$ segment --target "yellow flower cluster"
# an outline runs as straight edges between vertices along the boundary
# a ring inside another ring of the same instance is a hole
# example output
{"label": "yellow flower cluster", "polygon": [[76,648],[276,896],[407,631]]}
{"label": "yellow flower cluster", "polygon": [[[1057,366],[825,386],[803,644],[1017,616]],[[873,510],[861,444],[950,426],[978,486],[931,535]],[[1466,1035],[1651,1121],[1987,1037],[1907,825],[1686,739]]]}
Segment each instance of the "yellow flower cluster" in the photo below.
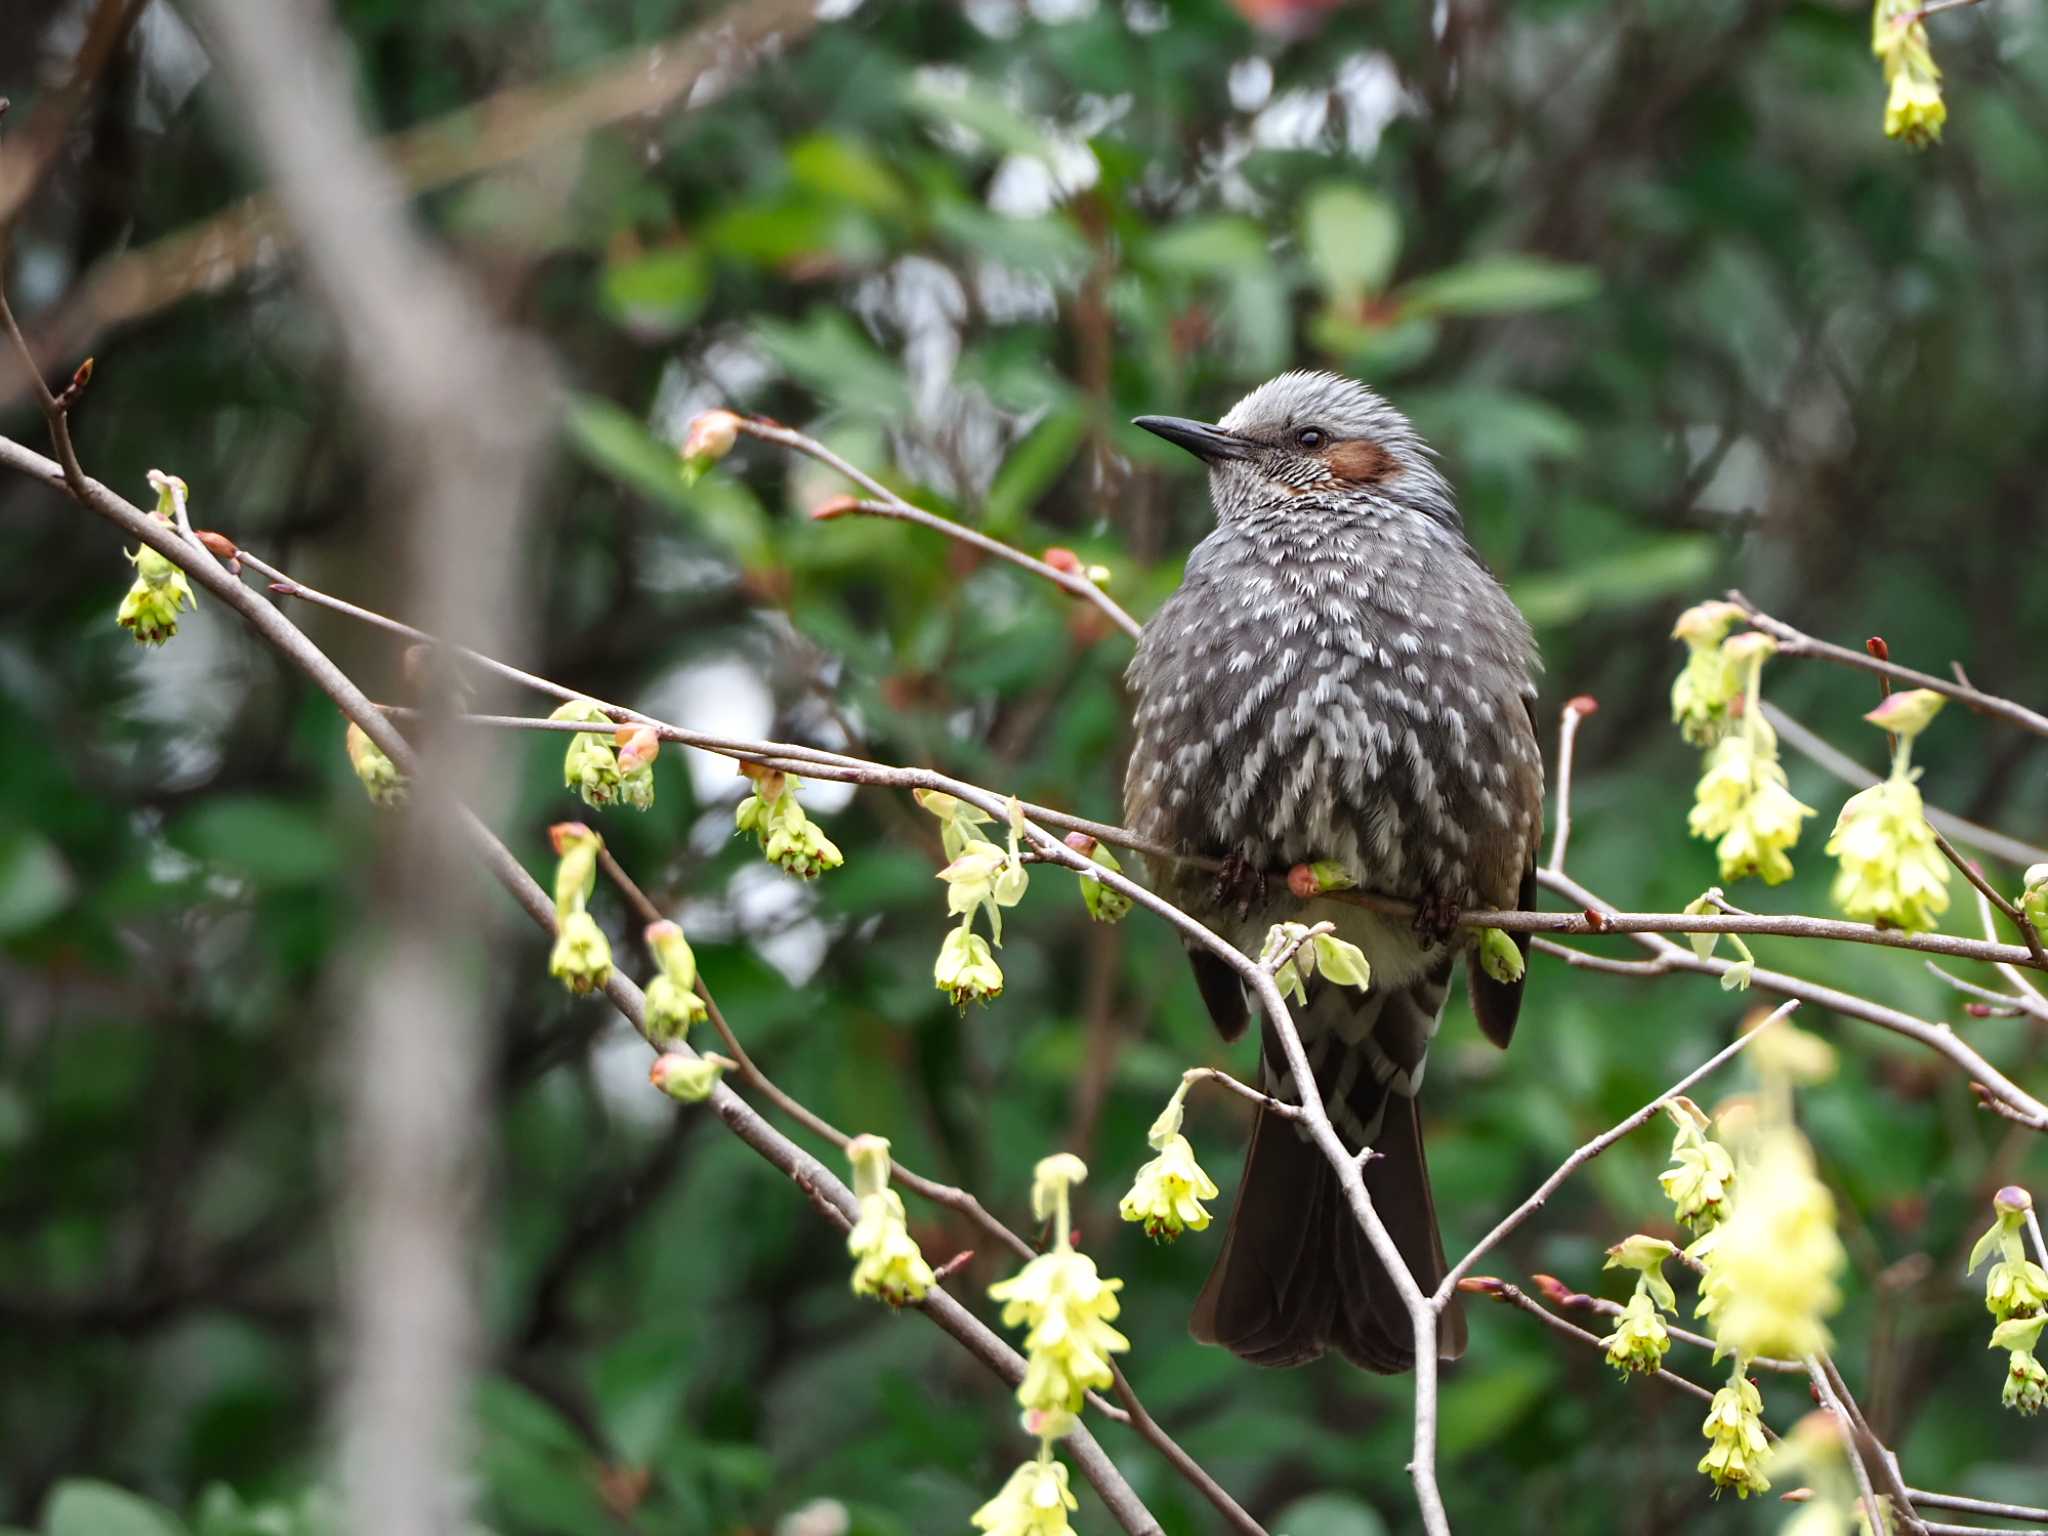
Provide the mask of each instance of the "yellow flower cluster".
{"label": "yellow flower cluster", "polygon": [[1190,1083],[1186,1077],[1148,1133],[1148,1142],[1159,1154],[1141,1166],[1131,1189],[1118,1204],[1123,1221],[1142,1224],[1147,1235],[1156,1241],[1172,1241],[1188,1228],[1200,1232],[1209,1226],[1212,1217],[1200,1201],[1217,1197],[1219,1188],[1196,1161],[1192,1147],[1182,1131],[1183,1105]]}
{"label": "yellow flower cluster", "polygon": [[1921,148],[1939,139],[1947,114],[1940,87],[1941,72],[1934,62],[1921,10],[1921,0],[1878,0],[1873,9],[1872,46],[1881,63],[1889,88],[1884,118],[1885,135]]}
{"label": "yellow flower cluster", "polygon": [[800,783],[798,776],[742,763],[741,772],[756,783],[756,791],[741,801],[735,812],[736,832],[754,834],[766,859],[794,875],[807,880],[844,864],[841,851],[805,813],[796,793]]}
{"label": "yellow flower cluster", "polygon": [[[141,644],[158,647],[175,636],[181,611],[188,606],[196,610],[196,600],[183,569],[144,543],[127,557],[135,568],[135,578],[118,609],[117,622]],[[175,511],[188,495],[185,483],[177,477],[151,470],[148,479],[159,495],[155,515],[165,526],[175,526]]]}
{"label": "yellow flower cluster", "polygon": [[2020,1186],[2006,1186],[1994,1196],[1995,1222],[1976,1243],[1969,1258],[1968,1273],[1972,1273],[1997,1254],[1986,1276],[1986,1306],[1996,1322],[1988,1347],[2008,1350],[2009,1362],[2002,1400],[2006,1406],[2030,1417],[2048,1407],[2048,1371],[2037,1357],[2042,1331],[2048,1324],[2048,1271],[2026,1256],[2026,1231],[2033,1198]]}
{"label": "yellow flower cluster", "polygon": [[1797,1358],[1824,1351],[1830,1342],[1825,1320],[1841,1304],[1838,1276],[1847,1258],[1836,1231],[1834,1198],[1815,1172],[1811,1150],[1802,1135],[1787,1122],[1758,1129],[1738,1168],[1739,1194],[1725,1220],[1687,1250],[1705,1266],[1697,1315],[1711,1319],[1717,1346],[1740,1357],[1763,1355]]}
{"label": "yellow flower cluster", "polygon": [[587,723],[602,727],[602,732],[572,734],[564,759],[564,784],[595,809],[621,803],[642,811],[652,807],[654,794],[652,766],[659,749],[659,738],[650,727],[618,724],[596,701],[580,697],[565,702],[550,713],[549,720]]}
{"label": "yellow flower cluster", "polygon": [[[1949,864],[1939,849],[1910,766],[1911,739],[1941,705],[1940,696],[1924,689],[1896,695],[1866,718],[1893,731],[1897,744],[1890,776],[1853,796],[1844,806],[1825,850],[1841,862],[1832,890],[1833,900],[1850,918],[1911,931],[1931,930],[1948,906]],[[1906,707],[1918,700],[1932,701],[1915,712]]]}
{"label": "yellow flower cluster", "polygon": [[1002,994],[1004,979],[989,942],[972,931],[976,914],[986,909],[993,943],[1000,946],[1001,910],[1018,904],[1030,883],[1018,846],[1023,827],[1021,804],[1011,798],[1008,849],[980,837],[978,828],[994,820],[986,813],[948,794],[917,790],[918,802],[941,822],[942,843],[950,861],[936,876],[948,886],[948,911],[962,920],[943,942],[934,966],[934,984],[961,1007],[970,1001],[989,1001]]}
{"label": "yellow flower cluster", "polygon": [[1769,884],[1783,883],[1794,872],[1786,851],[1798,841],[1804,819],[1815,813],[1791,794],[1778,755],[1776,735],[1761,711],[1760,682],[1763,663],[1776,648],[1769,636],[1754,631],[1724,639],[1728,627],[1742,612],[1726,603],[1700,605],[1682,615],[1675,633],[1686,640],[1692,654],[1673,691],[1674,715],[1688,739],[1708,746],[1687,824],[1693,836],[1714,842],[1723,880],[1759,875]]}
{"label": "yellow flower cluster", "polygon": [[574,994],[583,995],[603,988],[611,978],[612,958],[607,938],[586,909],[587,900],[594,889],[598,855],[604,844],[601,837],[582,823],[564,822],[550,828],[550,840],[558,858],[554,889],[558,929],[549,964],[550,973]]}
{"label": "yellow flower cluster", "polygon": [[1775,734],[1759,713],[1709,750],[1687,826],[1695,837],[1714,841],[1722,879],[1732,880],[1755,874],[1771,885],[1783,883],[1794,872],[1786,851],[1797,842],[1804,819],[1816,813],[1791,795],[1776,749]]}
{"label": "yellow flower cluster", "polygon": [[1730,627],[1744,616],[1742,610],[1727,602],[1707,602],[1686,610],[1674,625],[1673,638],[1683,640],[1688,649],[1687,662],[1675,680],[1671,692],[1672,716],[1685,740],[1700,747],[1711,746],[1727,730],[1730,708],[1741,692],[1744,678],[1722,648]]}
{"label": "yellow flower cluster", "polygon": [[1770,1454],[1761,1419],[1762,1405],[1759,1389],[1744,1375],[1743,1362],[1739,1357],[1727,1384],[1715,1392],[1701,1430],[1710,1446],[1696,1468],[1714,1481],[1716,1493],[1732,1489],[1742,1498],[1768,1491],[1771,1485],[1763,1470]]}
{"label": "yellow flower cluster", "polygon": [[1677,1313],[1676,1296],[1661,1270],[1664,1261],[1678,1252],[1671,1242],[1636,1234],[1610,1249],[1605,1268],[1633,1269],[1639,1274],[1635,1289],[1624,1309],[1614,1332],[1601,1341],[1606,1347],[1606,1359],[1625,1375],[1658,1370],[1670,1346],[1670,1336],[1663,1319],[1663,1312]]}
{"label": "yellow flower cluster", "polygon": [[1002,1322],[1007,1327],[1026,1327],[1027,1370],[1016,1397],[1027,1413],[1061,1417],[1078,1413],[1088,1390],[1113,1385],[1109,1355],[1128,1349],[1129,1341],[1110,1325],[1118,1315],[1121,1280],[1100,1277],[1093,1260],[1071,1248],[1069,1191],[1086,1173],[1084,1165],[1070,1155],[1063,1154],[1040,1161],[1033,1203],[1042,1215],[1050,1214],[1054,1224],[1054,1246],[1030,1261],[1018,1274],[989,1288],[991,1298],[1003,1303]]}
{"label": "yellow flower cluster", "polygon": [[696,1055],[679,1052],[668,1052],[658,1056],[651,1066],[649,1076],[653,1085],[680,1102],[697,1103],[709,1097],[725,1070],[734,1065],[728,1058],[713,1054]]}
{"label": "yellow flower cluster", "polygon": [[1710,1124],[1707,1116],[1692,1101],[1681,1096],[1666,1103],[1666,1111],[1677,1127],[1671,1153],[1673,1165],[1659,1176],[1659,1184],[1673,1204],[1675,1218],[1695,1234],[1704,1234],[1727,1214],[1729,1192],[1734,1176],[1734,1163],[1726,1147],[1706,1134]]}
{"label": "yellow flower cluster", "polygon": [[645,1026],[651,1037],[678,1042],[686,1037],[691,1026],[707,1016],[706,1005],[696,992],[697,971],[694,953],[679,925],[667,920],[652,923],[644,930],[644,940],[660,966],[660,972],[647,985],[645,996]]}
{"label": "yellow flower cluster", "polygon": [[1022,1464],[1012,1474],[1000,1492],[972,1515],[971,1525],[991,1536],[1066,1536],[1070,1529],[1066,1514],[1079,1506],[1070,1490],[1067,1468],[1043,1450],[1038,1460]]}
{"label": "yellow flower cluster", "polygon": [[888,1186],[890,1167],[889,1141],[878,1136],[866,1135],[854,1138],[845,1148],[853,1171],[859,1216],[848,1236],[848,1250],[856,1261],[850,1285],[857,1296],[875,1297],[897,1307],[923,1299],[937,1280],[909,1231],[901,1197]]}
{"label": "yellow flower cluster", "polygon": [[394,807],[404,804],[409,795],[409,783],[386,753],[354,722],[349,721],[345,735],[345,747],[352,769],[372,803],[381,807]]}
{"label": "yellow flower cluster", "polygon": [[[1114,924],[1127,916],[1132,906],[1131,898],[1091,875],[1083,874],[1080,885],[1085,910],[1093,921]],[[1112,851],[1098,840],[1083,833],[1073,833],[1066,840],[1067,844],[1090,858],[1093,863],[1110,872],[1122,873],[1122,865]]]}

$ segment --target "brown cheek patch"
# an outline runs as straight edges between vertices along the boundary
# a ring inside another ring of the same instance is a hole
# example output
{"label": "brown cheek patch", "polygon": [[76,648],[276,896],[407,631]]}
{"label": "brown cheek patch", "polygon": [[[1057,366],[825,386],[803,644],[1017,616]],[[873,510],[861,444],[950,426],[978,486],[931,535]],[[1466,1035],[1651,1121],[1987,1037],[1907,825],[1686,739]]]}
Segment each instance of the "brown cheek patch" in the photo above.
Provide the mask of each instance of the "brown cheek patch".
{"label": "brown cheek patch", "polygon": [[1331,446],[1320,455],[1337,480],[1360,485],[1373,484],[1388,477],[1394,470],[1394,457],[1377,443],[1361,439],[1342,441]]}

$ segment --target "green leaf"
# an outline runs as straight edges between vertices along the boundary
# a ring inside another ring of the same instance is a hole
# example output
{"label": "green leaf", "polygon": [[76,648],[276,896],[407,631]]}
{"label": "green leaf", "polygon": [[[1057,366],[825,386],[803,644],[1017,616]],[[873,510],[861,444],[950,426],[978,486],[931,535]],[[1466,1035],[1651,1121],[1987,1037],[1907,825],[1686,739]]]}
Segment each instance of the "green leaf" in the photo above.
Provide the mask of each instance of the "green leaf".
{"label": "green leaf", "polygon": [[185,1536],[185,1527],[173,1513],[157,1504],[109,1484],[82,1479],[58,1484],[45,1508],[44,1525],[46,1536]]}
{"label": "green leaf", "polygon": [[879,351],[844,313],[820,308],[812,311],[800,325],[765,319],[756,325],[757,338],[792,377],[840,407],[897,417],[908,414],[911,405],[900,367]]}
{"label": "green leaf", "polygon": [[988,89],[951,88],[928,73],[920,73],[907,80],[902,96],[905,105],[922,116],[965,130],[995,150],[1032,156],[1050,162],[1054,147],[1045,133],[1027,118],[1009,107],[996,92]]}
{"label": "green leaf", "polygon": [[1337,1493],[1319,1493],[1297,1499],[1273,1517],[1270,1526],[1273,1536],[1385,1536],[1387,1527],[1375,1509],[1354,1496]]}
{"label": "green leaf", "polygon": [[678,246],[607,265],[602,282],[602,296],[606,310],[630,331],[655,337],[673,336],[685,328],[702,310],[711,290],[709,263],[699,248]]}
{"label": "green leaf", "polygon": [[1249,269],[1270,267],[1266,237],[1258,225],[1247,219],[1230,216],[1217,216],[1179,221],[1144,244],[1144,258],[1155,267],[1171,274],[1218,276],[1240,281]]}
{"label": "green leaf", "polygon": [[0,940],[30,930],[64,908],[71,900],[76,884],[72,871],[55,846],[48,839],[26,829],[0,830]]}
{"label": "green leaf", "polygon": [[572,398],[564,417],[570,444],[592,466],[623,481],[651,499],[678,509],[688,508],[689,498],[676,454],[656,440],[641,421],[606,399],[582,394]]}
{"label": "green leaf", "polygon": [[1385,289],[1399,254],[1401,231],[1398,213],[1387,199],[1349,183],[1331,182],[1313,189],[1303,204],[1301,245],[1324,293],[1338,303],[1351,304]]}
{"label": "green leaf", "polygon": [[1593,269],[1520,254],[1481,258],[1422,277],[1404,286],[1400,296],[1409,313],[1482,315],[1525,311],[1583,302],[1597,294],[1601,282]]}
{"label": "green leaf", "polygon": [[[171,827],[170,841],[211,866],[238,872],[270,888],[316,884],[331,875],[340,863],[340,850],[323,815],[309,808],[270,798],[225,795],[211,798],[186,813]],[[340,752],[341,722],[335,722],[335,751]]]}
{"label": "green leaf", "polygon": [[828,197],[841,198],[883,215],[908,216],[912,202],[901,180],[866,147],[852,140],[820,133],[803,139],[788,148],[785,161],[793,178],[809,190]]}
{"label": "green leaf", "polygon": [[1718,542],[1708,535],[1674,535],[1657,539],[1597,561],[1580,564],[1565,572],[1521,578],[1510,584],[1515,600],[1534,626],[1549,627],[1566,624],[1594,609],[1654,601],[1673,592],[1691,591],[1711,574],[1720,554]]}

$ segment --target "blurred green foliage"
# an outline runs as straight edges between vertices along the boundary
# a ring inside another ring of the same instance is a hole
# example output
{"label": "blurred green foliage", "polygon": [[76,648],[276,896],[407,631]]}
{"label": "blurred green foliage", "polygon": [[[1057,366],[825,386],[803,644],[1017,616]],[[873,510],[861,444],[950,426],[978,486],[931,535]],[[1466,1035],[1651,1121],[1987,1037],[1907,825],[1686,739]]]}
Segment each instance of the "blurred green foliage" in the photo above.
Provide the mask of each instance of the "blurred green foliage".
{"label": "blurred green foliage", "polygon": [[[1676,608],[1732,583],[1803,627],[2042,701],[2048,505],[2048,54],[2038,13],[1996,6],[1936,18],[1952,111],[1947,143],[1918,157],[1883,139],[1866,13],[1852,5],[1459,0],[1297,9],[1289,37],[1216,3],[975,0],[966,6],[845,4],[704,104],[562,144],[421,203],[506,317],[548,340],[570,389],[527,570],[529,665],[691,725],[858,746],[1113,820],[1125,740],[1121,638],[1028,576],[897,524],[806,519],[834,477],[751,443],[691,488],[673,452],[692,413],[722,403],[799,423],[926,504],[1031,548],[1071,546],[1142,616],[1168,592],[1208,516],[1199,476],[1127,419],[1144,410],[1209,416],[1283,366],[1339,367],[1383,387],[1442,452],[1473,535],[1542,632],[1550,697],[1599,696],[1580,743],[1573,868],[1626,907],[1675,910],[1714,877],[1682,823],[1695,760],[1663,721]],[[334,1375],[337,1007],[373,829],[330,709],[208,604],[164,652],[141,654],[112,622],[129,571],[104,531],[43,492],[4,484],[0,631],[0,1517],[54,1536],[296,1536],[324,1529],[322,1388]],[[476,1407],[478,1515],[502,1532],[955,1531],[1025,1450],[1008,1396],[931,1328],[851,1298],[839,1240],[768,1167],[644,1086],[645,1053],[597,1003],[572,1004],[546,982],[542,942],[508,922],[493,975],[495,1187],[479,1271],[488,1355]],[[1261,1375],[1185,1337],[1210,1242],[1153,1250],[1113,1214],[1152,1117],[1187,1063],[1249,1064],[1217,1043],[1159,925],[1090,926],[1067,877],[1043,870],[1005,928],[1003,999],[962,1018],[929,985],[944,916],[929,820],[888,795],[805,791],[848,865],[800,889],[728,836],[739,779],[666,753],[652,812],[603,816],[612,848],[690,931],[704,973],[751,1050],[802,1100],[1022,1224],[1031,1162],[1057,1146],[1089,1159],[1082,1240],[1126,1289],[1131,1374],[1154,1413],[1248,1505],[1294,1536],[1408,1530],[1406,1386],[1330,1367]],[[1841,1360],[1916,1484],[2048,1502],[2043,1432],[1998,1412],[1999,1371],[1960,1261],[1999,1181],[2048,1182],[2042,1144],[1976,1112],[1957,1075],[1898,1039],[1808,1013],[1846,1063],[1804,1106],[1860,1275],[1839,1323]],[[284,271],[268,271],[94,341],[101,368],[78,419],[86,465],[134,496],[153,465],[185,476],[197,516],[317,585],[389,609],[385,522],[363,489],[377,449],[349,424],[324,321]],[[1480,1310],[1442,1402],[1445,1492],[1467,1525],[1564,1533],[1768,1527],[1779,1512],[1708,1501],[1695,1404],[1612,1373],[1513,1312]],[[1643,983],[1537,960],[1517,1048],[1498,1057],[1455,1003],[1426,1093],[1438,1201],[1455,1252],[1583,1138],[1648,1098],[1725,1039],[1746,1005],[1696,977]],[[158,4],[18,234],[8,276],[20,309],[53,314],[94,260],[208,217],[249,174],[227,105],[169,4]],[[690,4],[353,0],[339,7],[375,120],[394,131],[704,20]],[[1661,1135],[1646,1131],[1586,1171],[1487,1266],[1598,1290],[1601,1249],[1633,1228],[1664,1230]],[[1916,751],[1929,800],[2040,841],[2048,824],[2040,745],[1955,710]],[[1956,997],[1905,955],[1761,942],[1759,958],[1960,1023]],[[1877,766],[1862,679],[1778,662],[1769,694]],[[506,739],[520,791],[503,831],[534,869],[563,813],[556,739]],[[1795,759],[1793,790],[1823,811],[1768,910],[1825,910],[1824,830],[1845,791]],[[1103,1439],[1175,1536],[1221,1526],[1134,1436],[1104,1425]],[[1998,1018],[1961,1023],[1992,1060],[2044,1092],[2041,1032]],[[304,610],[294,615],[383,696],[396,658],[377,638]],[[1188,1133],[1230,1192],[1243,1106],[1196,1095]],[[935,1261],[976,1242],[962,1222],[913,1202],[912,1226]],[[28,102],[37,49],[0,58],[0,88]],[[1765,1380],[1776,1424],[1807,1410],[1804,1384]],[[1002,1268],[984,1251],[955,1286],[971,1300]],[[628,916],[602,892],[595,907],[633,963]],[[9,16],[32,39],[50,6]]]}

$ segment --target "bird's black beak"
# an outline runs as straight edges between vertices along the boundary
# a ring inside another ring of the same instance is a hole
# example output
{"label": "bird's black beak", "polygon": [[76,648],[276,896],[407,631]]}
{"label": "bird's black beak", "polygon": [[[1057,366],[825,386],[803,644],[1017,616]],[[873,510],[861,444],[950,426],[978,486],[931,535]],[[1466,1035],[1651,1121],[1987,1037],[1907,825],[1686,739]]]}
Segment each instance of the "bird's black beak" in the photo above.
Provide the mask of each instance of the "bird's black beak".
{"label": "bird's black beak", "polygon": [[1247,441],[1212,425],[1184,418],[1148,415],[1135,418],[1133,424],[1179,446],[1209,463],[1247,458],[1250,446]]}

